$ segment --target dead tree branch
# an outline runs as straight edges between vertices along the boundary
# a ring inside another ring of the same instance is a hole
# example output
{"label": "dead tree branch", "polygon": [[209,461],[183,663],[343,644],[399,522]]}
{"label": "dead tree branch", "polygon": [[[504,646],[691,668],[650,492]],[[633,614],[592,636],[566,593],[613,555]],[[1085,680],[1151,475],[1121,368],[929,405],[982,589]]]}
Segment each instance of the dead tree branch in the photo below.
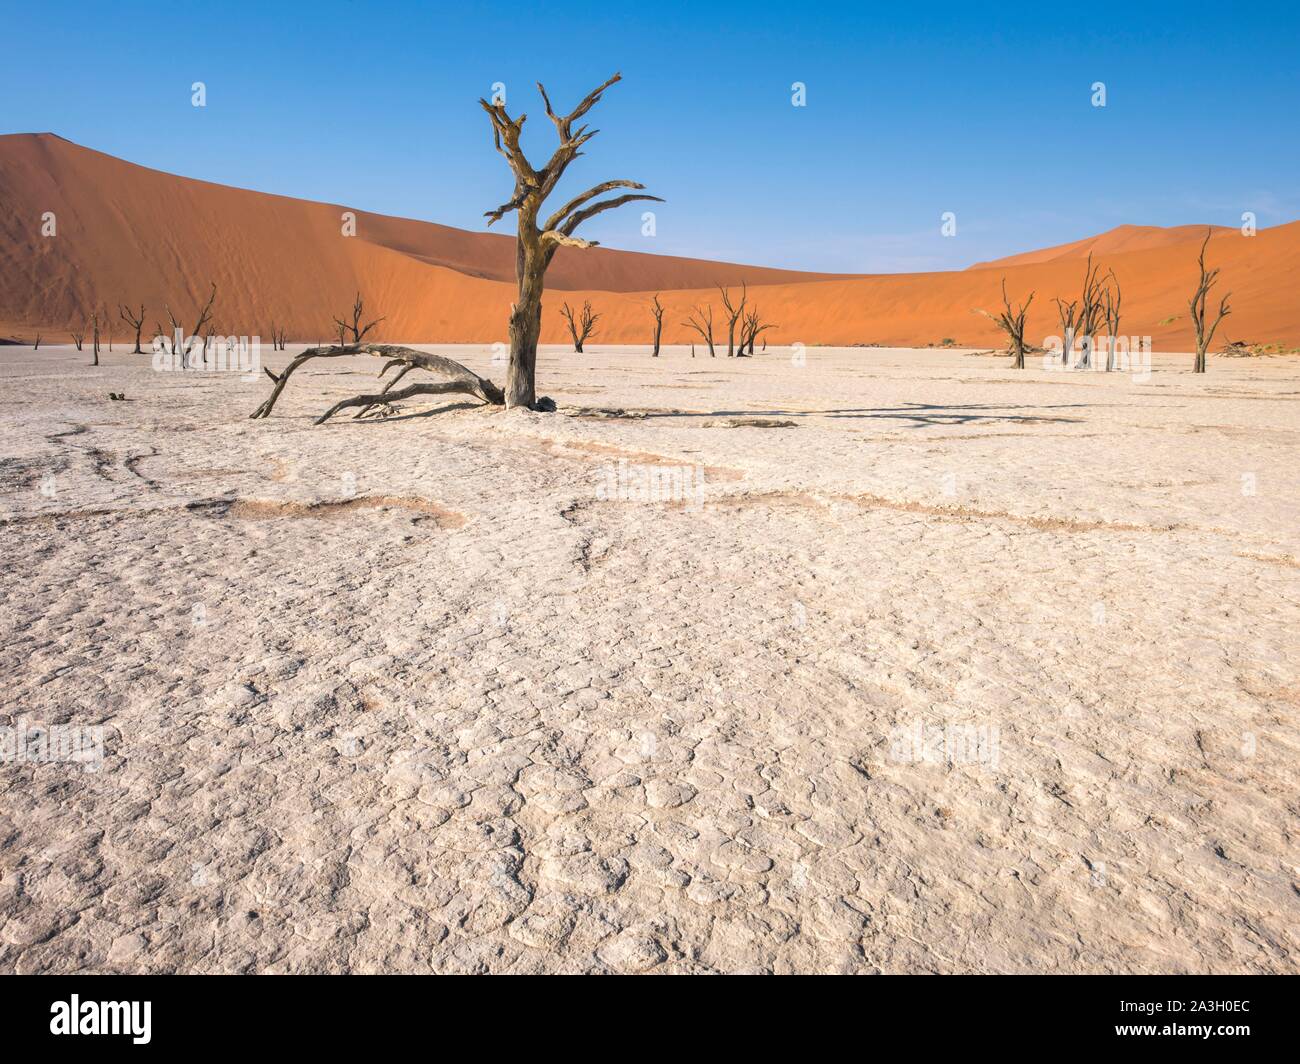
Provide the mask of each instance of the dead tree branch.
{"label": "dead tree branch", "polygon": [[659,357],[663,324],[664,308],[660,301],[658,292],[653,298],[650,310],[654,320],[652,357]]}
{"label": "dead tree branch", "polygon": [[134,354],[142,354],[141,341],[142,330],[145,313],[145,307],[142,302],[138,314],[133,312],[125,305],[119,304],[119,317],[135,331]]}
{"label": "dead tree branch", "polygon": [[716,356],[713,334],[713,313],[711,304],[695,307],[695,312],[682,324],[696,331],[707,344],[711,358]]}
{"label": "dead tree branch", "polygon": [[[216,283],[212,283],[211,292],[207,301],[201,310],[194,328],[187,334],[166,303],[164,308],[171,324],[173,337],[179,337],[183,342],[181,349],[181,369],[188,368],[190,354],[196,340],[202,335],[204,328],[211,320],[213,306],[217,289]],[[178,343],[174,340],[168,353],[175,354]],[[160,323],[158,331],[162,332]]]}
{"label": "dead tree branch", "polygon": [[1228,300],[1231,292],[1222,295],[1217,314],[1211,324],[1207,312],[1207,302],[1209,293],[1216,284],[1221,268],[1206,270],[1205,253],[1213,231],[1208,229],[1198,257],[1198,283],[1189,304],[1196,335],[1196,352],[1193,373],[1205,373],[1207,368],[1207,351],[1221,320],[1232,312]]}
{"label": "dead tree branch", "polygon": [[742,295],[738,304],[733,304],[730,296],[729,289],[719,286],[722,303],[728,319],[728,357],[733,357],[735,353],[735,342],[736,326],[738,321],[744,313],[747,297],[747,289],[742,282]]}
{"label": "dead tree branch", "polygon": [[772,323],[764,323],[759,310],[755,304],[749,312],[744,315],[741,326],[740,341],[738,352],[738,357],[753,356],[755,352],[755,343],[758,336],[763,332],[776,326]]}
{"label": "dead tree branch", "polygon": [[1122,291],[1116,276],[1112,270],[1108,272],[1105,288],[1102,293],[1102,317],[1106,327],[1108,344],[1105,369],[1109,373],[1117,368],[1117,340],[1119,333],[1121,317]]}
{"label": "dead tree branch", "polygon": [[1029,298],[1017,309],[1013,309],[1007,294],[1005,276],[1002,281],[1003,311],[995,315],[981,309],[976,311],[993,321],[1007,336],[1009,352],[1013,357],[1012,368],[1024,370],[1025,366],[1025,345],[1024,336],[1027,311],[1033,301],[1035,293],[1031,291]]}
{"label": "dead tree branch", "polygon": [[364,316],[364,301],[359,291],[356,296],[352,310],[350,323],[336,316],[333,320],[340,330],[340,345],[358,345],[362,343],[369,332],[386,319],[382,317],[374,320],[363,326],[361,322]]}
{"label": "dead tree branch", "polygon": [[584,301],[583,307],[579,315],[566,301],[562,306],[561,314],[567,320],[576,353],[582,353],[584,349],[584,343],[592,334],[596,323],[601,315],[593,313],[590,301]]}
{"label": "dead tree branch", "polygon": [[[394,364],[403,364],[445,377],[438,392],[426,390],[415,394],[439,394],[456,392],[473,396],[490,405],[504,405],[504,394],[496,384],[479,376],[459,363],[439,355],[420,352],[404,346],[380,344],[311,347],[297,355],[280,374],[265,370],[274,383],[271,395],[249,416],[254,419],[269,417],[291,375],[308,361],[317,358],[369,355],[390,360],[385,370]],[[385,388],[384,392],[356,397],[357,401],[345,401],[329,411],[327,417],[347,406],[365,406],[404,397]]]}

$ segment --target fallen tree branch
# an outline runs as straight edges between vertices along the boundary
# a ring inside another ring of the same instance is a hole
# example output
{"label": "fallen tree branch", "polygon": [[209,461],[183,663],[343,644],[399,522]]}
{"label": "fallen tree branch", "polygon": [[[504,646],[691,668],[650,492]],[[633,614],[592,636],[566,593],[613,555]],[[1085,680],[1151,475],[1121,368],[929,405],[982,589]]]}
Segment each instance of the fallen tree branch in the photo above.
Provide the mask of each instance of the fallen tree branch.
{"label": "fallen tree branch", "polygon": [[[271,394],[249,417],[254,419],[268,417],[293,372],[313,358],[368,355],[390,359],[386,369],[395,363],[404,363],[447,378],[436,391],[414,392],[410,394],[438,394],[458,392],[474,396],[491,405],[504,405],[504,393],[496,384],[479,376],[461,364],[445,357],[396,345],[363,343],[341,346],[320,346],[307,349],[297,355],[279,375],[268,373],[276,382]],[[389,391],[375,396],[361,396],[372,403],[398,397],[397,393]],[[330,410],[326,417],[347,405],[365,405],[346,402]],[[433,385],[417,385],[409,387],[429,389]]]}
{"label": "fallen tree branch", "polygon": [[[378,375],[381,379],[392,366],[402,366],[399,370],[381,391],[379,395],[387,395],[408,372],[416,367],[414,363],[400,359],[394,359],[385,364]],[[374,404],[363,408],[355,415],[353,419],[362,419],[370,412]]]}
{"label": "fallen tree branch", "polygon": [[389,403],[419,395],[446,394],[465,394],[467,390],[461,381],[442,381],[408,385],[407,387],[393,391],[387,389],[379,393],[360,395],[340,401],[315,420],[314,424],[321,425],[335,414],[344,409],[360,406],[367,410],[381,403]]}

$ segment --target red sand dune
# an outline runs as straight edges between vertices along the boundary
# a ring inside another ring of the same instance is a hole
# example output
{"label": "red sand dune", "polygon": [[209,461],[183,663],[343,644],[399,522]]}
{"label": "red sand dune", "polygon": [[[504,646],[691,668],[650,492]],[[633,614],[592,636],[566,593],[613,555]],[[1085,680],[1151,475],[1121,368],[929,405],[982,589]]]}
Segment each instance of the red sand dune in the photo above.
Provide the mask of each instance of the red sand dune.
{"label": "red sand dune", "polygon": [[1215,233],[1232,233],[1236,230],[1220,226],[1189,225],[1172,227],[1122,225],[1104,233],[1066,244],[1023,253],[972,265],[969,269],[1002,268],[1068,259],[1086,259],[1089,253],[1099,260],[1127,252],[1158,248],[1193,240],[1202,240],[1208,227]]}
{"label": "red sand dune", "polygon": [[[218,285],[215,324],[219,332],[268,336],[273,321],[299,341],[329,340],[332,317],[343,312],[359,289],[376,315],[387,315],[375,338],[409,342],[490,342],[503,339],[513,288],[513,240],[507,235],[480,233],[357,211],[357,236],[340,235],[342,207],[235,189],[145,169],[47,134],[0,136],[0,334],[29,337],[40,328],[52,341],[96,307],[146,303],[150,336],[166,304],[189,321],[214,281]],[[566,335],[559,305],[589,298],[602,317],[593,343],[647,343],[650,336],[649,299],[657,290],[666,306],[664,342],[692,342],[696,337],[681,324],[692,304],[714,301],[716,323],[721,316],[713,284],[746,281],[765,318],[779,325],[766,335],[771,343],[924,345],[950,338],[962,344],[995,345],[1000,335],[974,308],[997,307],[1002,276],[1015,300],[1036,290],[1028,331],[1035,343],[1057,331],[1052,296],[1075,297],[1088,250],[1124,283],[1124,333],[1153,336],[1157,349],[1187,350],[1192,334],[1186,309],[1204,226],[1170,228],[1124,226],[1100,236],[954,272],[857,276],[806,273],[602,249],[562,249],[548,275],[543,342],[562,342]],[[1300,274],[1300,222],[1242,237],[1236,229],[1216,229],[1208,251],[1235,309],[1221,330],[1224,338],[1300,345],[1300,305],[1294,297],[1294,278]],[[41,236],[41,216],[48,210],[57,215],[57,236]],[[126,328],[118,321],[113,330],[120,341]]]}

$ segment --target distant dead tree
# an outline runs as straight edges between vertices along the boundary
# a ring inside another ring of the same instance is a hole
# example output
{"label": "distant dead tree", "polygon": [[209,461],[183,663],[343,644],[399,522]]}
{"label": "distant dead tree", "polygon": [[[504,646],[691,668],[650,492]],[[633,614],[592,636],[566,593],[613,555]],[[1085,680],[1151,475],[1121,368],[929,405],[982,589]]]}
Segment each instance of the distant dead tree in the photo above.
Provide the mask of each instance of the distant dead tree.
{"label": "distant dead tree", "polygon": [[711,304],[695,307],[695,312],[682,324],[696,331],[707,344],[711,358],[716,356],[713,334],[713,313]]}
{"label": "distant dead tree", "polygon": [[584,349],[584,343],[592,334],[600,315],[593,312],[589,301],[585,301],[580,314],[566,302],[562,305],[561,314],[567,321],[576,353],[582,353]]}
{"label": "distant dead tree", "polygon": [[722,303],[728,319],[728,357],[733,357],[735,353],[735,344],[736,326],[738,321],[744,313],[747,297],[747,290],[742,283],[742,295],[739,304],[732,304],[729,289],[719,286]]}
{"label": "distant dead tree", "polygon": [[654,320],[652,357],[659,357],[663,324],[664,308],[660,301],[658,292],[653,298],[650,310]]}
{"label": "distant dead tree", "polygon": [[1193,373],[1205,373],[1207,368],[1207,350],[1222,319],[1232,313],[1228,300],[1231,293],[1226,293],[1222,296],[1217,314],[1212,323],[1208,320],[1207,303],[1209,292],[1217,282],[1220,268],[1206,271],[1205,253],[1212,231],[1208,229],[1198,257],[1199,276],[1197,286],[1189,303],[1190,310],[1196,334],[1196,354]]}
{"label": "distant dead tree", "polygon": [[270,332],[273,351],[286,349],[285,334],[283,327],[277,328],[276,324],[272,321]]}
{"label": "distant dead tree", "polygon": [[138,314],[123,304],[119,304],[119,317],[134,330],[135,340],[133,353],[142,355],[141,340],[142,330],[145,313],[145,307],[142,302]]}
{"label": "distant dead tree", "polygon": [[1078,300],[1067,303],[1055,296],[1053,301],[1057,304],[1059,322],[1062,335],[1062,367],[1069,367],[1077,326],[1078,312]]}
{"label": "distant dead tree", "polygon": [[[161,323],[158,323],[159,334],[164,336],[164,350],[174,356],[179,348],[182,369],[188,368],[190,354],[196,341],[201,337],[205,326],[210,322],[217,289],[216,283],[212,283],[210,295],[200,312],[194,328],[188,334],[166,303],[164,309],[171,325],[171,333],[164,335]],[[171,336],[171,343],[167,342],[166,335]]]}
{"label": "distant dead tree", "polygon": [[100,335],[99,312],[97,309],[92,314],[92,340],[93,360],[92,365],[99,366],[100,342]]}
{"label": "distant dead tree", "polygon": [[84,328],[79,332],[74,331],[70,334],[75,345],[77,351],[82,351],[85,337],[85,331]]}
{"label": "distant dead tree", "polygon": [[1091,252],[1087,259],[1080,299],[1066,303],[1058,297],[1054,301],[1057,306],[1062,332],[1062,365],[1068,368],[1076,339],[1083,338],[1082,354],[1076,368],[1091,368],[1091,352],[1097,327],[1102,315],[1101,281],[1099,277],[1100,266],[1094,267]]}
{"label": "distant dead tree", "polygon": [[1029,298],[1017,309],[1013,309],[1007,294],[1005,276],[1002,280],[1002,295],[1004,307],[1002,312],[994,314],[981,309],[976,311],[993,321],[1006,335],[1008,340],[1008,349],[1013,358],[1012,367],[1023,370],[1025,366],[1025,343],[1024,336],[1027,311],[1033,301],[1035,293],[1031,291]]}
{"label": "distant dead tree", "polygon": [[1103,293],[1104,282],[1099,276],[1100,266],[1093,267],[1091,255],[1089,254],[1080,301],[1078,328],[1084,342],[1079,368],[1092,369],[1093,350],[1099,327],[1104,320]]}
{"label": "distant dead tree", "polygon": [[764,323],[757,306],[752,306],[750,311],[743,317],[738,355],[743,356],[753,356],[755,352],[755,343],[758,336],[763,332],[776,326],[771,323]]}
{"label": "distant dead tree", "polygon": [[1102,293],[1102,314],[1106,329],[1107,339],[1106,371],[1111,372],[1117,368],[1117,341],[1120,330],[1122,294],[1121,287],[1112,269],[1107,276],[1107,282]]}
{"label": "distant dead tree", "polygon": [[340,346],[362,344],[367,334],[379,324],[387,319],[381,317],[362,326],[361,322],[364,317],[364,301],[359,291],[354,301],[350,322],[337,317],[332,320],[339,327]]}
{"label": "distant dead tree", "polygon": [[[583,146],[597,133],[586,125],[574,126],[621,76],[616,74],[592,91],[568,115],[556,115],[543,86],[538,85],[547,113],[557,131],[560,143],[545,166],[535,167],[521,150],[520,139],[526,116],[510,117],[503,102],[479,101],[492,126],[494,146],[510,167],[516,181],[511,199],[485,214],[490,226],[512,211],[517,213],[516,270],[518,289],[509,320],[510,356],[505,390],[453,360],[400,346],[358,342],[329,348],[319,345],[301,352],[279,375],[265,370],[275,383],[271,396],[252,413],[253,418],[268,417],[291,374],[309,359],[367,354],[387,359],[380,376],[396,365],[403,369],[381,392],[353,397],[336,404],[317,420],[322,423],[344,408],[360,408],[361,415],[377,404],[422,395],[459,393],[473,395],[485,403],[499,406],[537,408],[535,384],[537,344],[540,333],[545,273],[559,247],[589,248],[597,244],[573,235],[581,224],[600,213],[636,200],[662,200],[650,195],[626,194],[598,201],[599,196],[618,188],[640,189],[645,186],[626,180],[607,181],[586,190],[539,222],[543,205]],[[394,389],[391,385],[409,370],[418,368],[441,376],[442,380]]]}
{"label": "distant dead tree", "polygon": [[39,350],[40,344],[42,340],[42,335],[38,332],[36,335],[34,343],[34,351]]}

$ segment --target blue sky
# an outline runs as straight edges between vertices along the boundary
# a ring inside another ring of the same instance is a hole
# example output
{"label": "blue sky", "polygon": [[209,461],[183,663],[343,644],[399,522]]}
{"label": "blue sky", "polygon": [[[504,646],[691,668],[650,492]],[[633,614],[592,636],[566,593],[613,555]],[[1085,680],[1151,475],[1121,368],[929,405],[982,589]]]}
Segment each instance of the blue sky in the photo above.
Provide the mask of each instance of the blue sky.
{"label": "blue sky", "polygon": [[[637,208],[607,213],[583,231],[612,247],[791,267],[860,272],[962,268],[976,261],[1082,237],[1121,224],[1237,223],[1251,209],[1263,227],[1299,218],[1300,9],[1293,5],[1123,3],[994,5],[932,4],[919,11],[898,3],[516,3],[121,3],[97,12],[95,4],[0,2],[0,23],[10,44],[0,68],[0,132],[47,131],[147,166],[229,184],[480,230],[483,211],[507,199],[512,184],[475,100],[503,81],[511,113],[528,112],[525,148],[545,158],[554,140],[533,84],[539,78],[564,110],[616,69],[625,75],[591,114],[602,132],[572,168],[565,189],[630,176],[661,196],[655,237],[644,237]],[[194,81],[207,84],[207,107],[190,106]],[[957,214],[956,236],[939,235],[944,211]],[[791,85],[806,84],[807,107],[791,106]],[[1106,82],[1106,108],[1091,106],[1095,81]]]}

